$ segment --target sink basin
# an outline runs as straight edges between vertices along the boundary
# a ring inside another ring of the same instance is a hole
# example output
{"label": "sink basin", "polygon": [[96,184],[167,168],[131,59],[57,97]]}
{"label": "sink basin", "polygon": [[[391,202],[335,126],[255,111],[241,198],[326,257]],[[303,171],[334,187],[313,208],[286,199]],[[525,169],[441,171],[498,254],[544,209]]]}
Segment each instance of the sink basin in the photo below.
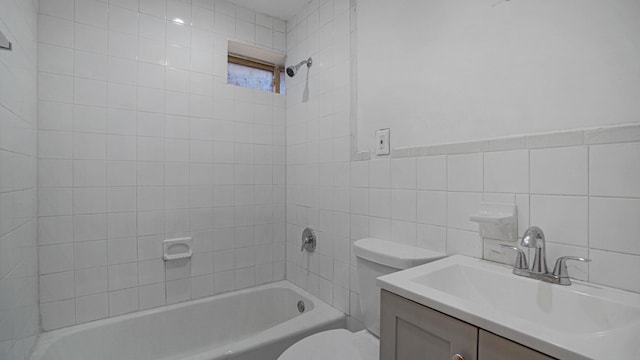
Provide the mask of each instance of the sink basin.
{"label": "sink basin", "polygon": [[622,355],[636,358],[640,352],[640,295],[596,285],[574,281],[573,286],[561,286],[513,275],[510,267],[458,255],[378,278],[378,286],[407,298],[555,357],[563,359],[611,359],[613,355]]}
{"label": "sink basin", "polygon": [[442,291],[463,299],[471,301],[550,328],[557,331],[582,334],[608,331],[640,321],[640,308],[629,306],[598,297],[566,287],[517,277],[509,273],[493,271],[486,268],[461,264],[454,264],[410,280],[418,284]]}

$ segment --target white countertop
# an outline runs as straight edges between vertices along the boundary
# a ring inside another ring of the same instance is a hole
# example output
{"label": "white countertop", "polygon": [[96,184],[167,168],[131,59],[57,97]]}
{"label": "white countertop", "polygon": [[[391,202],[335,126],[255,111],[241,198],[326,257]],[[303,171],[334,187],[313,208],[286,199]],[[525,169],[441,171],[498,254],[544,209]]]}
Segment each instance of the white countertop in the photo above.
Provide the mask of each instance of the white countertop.
{"label": "white countertop", "polygon": [[454,256],[377,278],[377,283],[381,288],[546,354],[563,360],[602,359],[640,359],[640,295],[633,293],[577,281],[570,286],[555,285],[514,275],[510,267],[460,255]]}

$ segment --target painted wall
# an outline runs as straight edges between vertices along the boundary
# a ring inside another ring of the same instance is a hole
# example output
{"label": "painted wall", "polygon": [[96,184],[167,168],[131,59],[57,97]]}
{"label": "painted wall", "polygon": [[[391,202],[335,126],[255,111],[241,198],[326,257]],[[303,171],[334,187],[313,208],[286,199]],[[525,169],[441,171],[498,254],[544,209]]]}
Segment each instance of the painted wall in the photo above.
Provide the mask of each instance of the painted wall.
{"label": "painted wall", "polygon": [[[284,236],[285,96],[226,85],[227,40],[232,39],[283,53],[286,45],[285,22],[222,1],[126,0],[122,1],[66,0],[41,1],[39,24],[39,220],[40,298],[43,330],[48,330],[260,284],[284,278]],[[191,260],[162,262],[162,240],[192,235],[195,254]]]}
{"label": "painted wall", "polygon": [[13,44],[13,51],[0,50],[0,359],[17,360],[28,359],[39,331],[38,292],[37,231],[37,179],[36,154],[37,100],[37,0],[12,0],[0,2],[0,30]]}
{"label": "painted wall", "polygon": [[[477,211],[481,201],[512,203],[518,206],[518,234],[522,234],[529,225],[539,225],[546,233],[550,266],[558,256],[577,255],[594,259],[590,264],[569,264],[570,274],[576,278],[640,293],[640,281],[632,275],[640,271],[640,253],[637,220],[640,214],[640,126],[614,127],[603,130],[583,130],[579,123],[576,130],[487,141],[476,141],[450,146],[421,147],[394,151],[390,156],[361,161],[350,160],[349,104],[350,54],[347,42],[349,35],[349,5],[347,0],[314,1],[288,24],[288,55],[290,60],[313,56],[314,64],[307,77],[304,71],[288,81],[287,108],[287,278],[351,316],[351,327],[357,329],[360,325],[359,292],[351,241],[370,236],[453,254],[460,254],[512,263],[511,255],[505,255],[494,240],[480,238],[476,224],[469,221],[469,216]],[[319,241],[314,254],[300,253],[300,233],[307,225],[317,230]],[[374,107],[378,112],[388,111],[390,103],[384,98]],[[357,37],[361,38],[362,29],[357,26]]]}
{"label": "painted wall", "polygon": [[429,145],[640,121],[640,104],[635,100],[640,91],[640,2],[624,0],[601,1],[595,0],[529,1],[482,0],[393,1],[373,0],[358,3],[358,138],[360,151],[372,149],[374,130],[391,127],[392,147]]}

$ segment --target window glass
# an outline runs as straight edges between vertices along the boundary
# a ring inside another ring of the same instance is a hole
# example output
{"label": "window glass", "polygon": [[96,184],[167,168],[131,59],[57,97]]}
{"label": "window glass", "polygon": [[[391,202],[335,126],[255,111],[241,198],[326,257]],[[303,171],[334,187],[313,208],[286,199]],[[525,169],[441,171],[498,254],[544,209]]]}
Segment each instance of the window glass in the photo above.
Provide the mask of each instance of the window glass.
{"label": "window glass", "polygon": [[273,92],[273,80],[274,74],[273,72],[229,62],[228,65],[228,72],[227,83],[248,88],[252,88],[265,91]]}

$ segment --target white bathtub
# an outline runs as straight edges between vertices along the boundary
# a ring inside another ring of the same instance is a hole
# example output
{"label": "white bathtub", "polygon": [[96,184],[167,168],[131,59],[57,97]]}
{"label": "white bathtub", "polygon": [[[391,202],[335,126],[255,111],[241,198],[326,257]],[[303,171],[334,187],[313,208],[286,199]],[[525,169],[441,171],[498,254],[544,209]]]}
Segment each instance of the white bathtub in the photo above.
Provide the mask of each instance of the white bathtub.
{"label": "white bathtub", "polygon": [[[345,316],[341,313],[308,293],[285,281],[275,283],[207,298],[93,322],[45,333],[39,339],[31,360],[125,360],[216,360],[221,359],[264,360],[275,359],[288,347],[300,339],[316,332],[345,327]],[[297,303],[303,299],[306,309],[303,313],[298,312]]]}

